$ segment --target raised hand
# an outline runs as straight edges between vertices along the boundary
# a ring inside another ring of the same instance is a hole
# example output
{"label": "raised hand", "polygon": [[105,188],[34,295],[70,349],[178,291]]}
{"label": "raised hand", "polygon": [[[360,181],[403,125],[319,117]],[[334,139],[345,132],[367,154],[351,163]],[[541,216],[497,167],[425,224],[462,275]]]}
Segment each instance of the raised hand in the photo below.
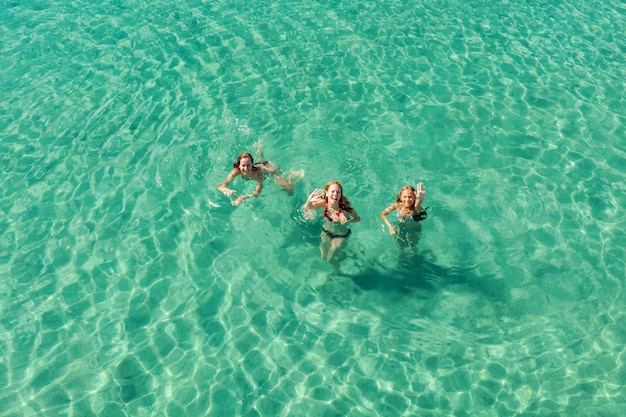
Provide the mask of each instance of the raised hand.
{"label": "raised hand", "polygon": [[312,219],[315,217],[311,209],[314,204],[322,200],[324,195],[324,191],[320,189],[315,189],[308,197],[306,202],[304,206],[304,216],[308,219]]}
{"label": "raised hand", "polygon": [[425,196],[426,192],[424,184],[421,182],[417,184],[416,199],[421,201],[425,199]]}
{"label": "raised hand", "polygon": [[309,204],[313,204],[320,201],[321,200],[323,200],[324,196],[324,191],[321,189],[315,189],[309,196],[307,199],[307,203]]}

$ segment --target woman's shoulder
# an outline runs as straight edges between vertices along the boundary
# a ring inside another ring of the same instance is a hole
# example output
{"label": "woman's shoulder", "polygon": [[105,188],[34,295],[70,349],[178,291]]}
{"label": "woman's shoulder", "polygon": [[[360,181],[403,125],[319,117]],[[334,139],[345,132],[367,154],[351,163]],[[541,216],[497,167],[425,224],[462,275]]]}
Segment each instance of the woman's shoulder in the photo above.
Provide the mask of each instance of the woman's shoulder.
{"label": "woman's shoulder", "polygon": [[231,178],[233,178],[237,176],[238,175],[242,175],[242,174],[239,168],[232,168],[228,175]]}

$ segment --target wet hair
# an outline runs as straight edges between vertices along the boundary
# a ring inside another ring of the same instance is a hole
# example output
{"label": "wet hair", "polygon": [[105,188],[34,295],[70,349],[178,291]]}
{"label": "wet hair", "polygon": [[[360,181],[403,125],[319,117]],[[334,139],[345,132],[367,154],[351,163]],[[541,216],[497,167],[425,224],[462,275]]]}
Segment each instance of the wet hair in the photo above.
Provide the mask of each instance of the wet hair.
{"label": "wet hair", "polygon": [[254,160],[251,154],[247,152],[242,152],[238,157],[235,163],[233,163],[233,168],[238,169],[240,165],[240,161],[245,158],[250,158],[252,164],[254,165]]}
{"label": "wet hair", "polygon": [[[327,183],[325,187],[325,194],[326,194],[328,193],[328,189],[333,185],[337,185],[340,189],[341,193],[341,197],[338,203],[341,210],[351,211],[352,209],[351,205],[348,199],[344,196],[343,189],[342,185],[337,181],[332,181],[328,183]],[[328,201],[327,196],[326,196],[324,200]]]}
{"label": "wet hair", "polygon": [[413,192],[414,193],[416,193],[416,191],[414,187],[410,186],[405,186],[401,188],[397,196],[396,202],[401,202],[401,196],[404,191],[409,190]]}

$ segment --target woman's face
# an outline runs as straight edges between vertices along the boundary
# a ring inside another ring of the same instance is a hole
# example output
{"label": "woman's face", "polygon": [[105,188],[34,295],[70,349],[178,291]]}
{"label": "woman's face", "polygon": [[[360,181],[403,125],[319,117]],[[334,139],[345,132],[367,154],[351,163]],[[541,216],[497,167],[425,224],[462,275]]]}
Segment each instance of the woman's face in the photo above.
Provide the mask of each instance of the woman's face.
{"label": "woman's face", "polygon": [[326,197],[327,197],[329,203],[334,203],[332,204],[338,203],[341,198],[342,194],[341,187],[335,184],[332,184],[328,189],[326,193]]}
{"label": "woman's face", "polygon": [[401,193],[400,198],[400,200],[405,207],[413,207],[415,203],[415,198],[416,200],[415,194],[412,190],[406,189]]}
{"label": "woman's face", "polygon": [[250,158],[245,157],[241,159],[239,164],[239,168],[243,175],[248,175],[252,170],[253,166],[252,162]]}

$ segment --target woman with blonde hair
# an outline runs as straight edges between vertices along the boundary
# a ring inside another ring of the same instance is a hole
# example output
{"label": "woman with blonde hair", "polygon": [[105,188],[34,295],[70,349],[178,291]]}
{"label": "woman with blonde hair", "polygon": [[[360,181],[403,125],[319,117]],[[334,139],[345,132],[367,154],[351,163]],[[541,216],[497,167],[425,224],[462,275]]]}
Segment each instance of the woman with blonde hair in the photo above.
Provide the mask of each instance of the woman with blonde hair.
{"label": "woman with blonde hair", "polygon": [[[390,234],[396,237],[396,243],[403,249],[409,246],[415,249],[419,240],[421,230],[421,226],[420,222],[427,218],[427,209],[423,209],[422,204],[425,197],[425,186],[421,182],[417,184],[417,190],[411,186],[405,186],[401,188],[394,203],[387,208],[381,213],[381,217],[389,229]],[[395,227],[386,216],[395,210],[397,211],[397,219]]]}

